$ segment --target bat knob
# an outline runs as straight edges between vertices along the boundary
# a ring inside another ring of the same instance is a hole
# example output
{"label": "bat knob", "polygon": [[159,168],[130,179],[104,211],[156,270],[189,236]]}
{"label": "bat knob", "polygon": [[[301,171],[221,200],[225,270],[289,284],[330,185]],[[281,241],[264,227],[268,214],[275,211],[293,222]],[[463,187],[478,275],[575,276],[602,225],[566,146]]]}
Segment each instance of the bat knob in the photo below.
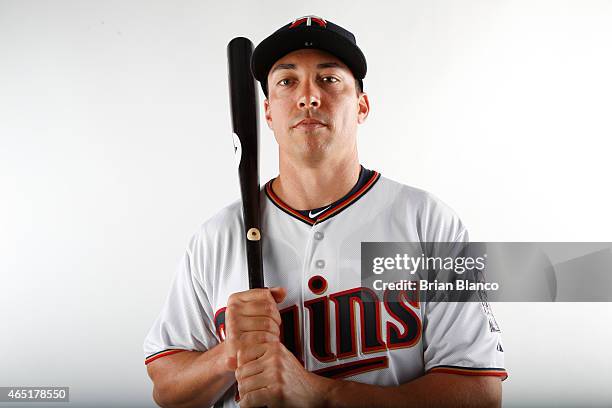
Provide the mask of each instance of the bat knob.
{"label": "bat knob", "polygon": [[247,239],[250,241],[258,241],[261,239],[261,235],[259,230],[256,228],[250,228],[247,233]]}

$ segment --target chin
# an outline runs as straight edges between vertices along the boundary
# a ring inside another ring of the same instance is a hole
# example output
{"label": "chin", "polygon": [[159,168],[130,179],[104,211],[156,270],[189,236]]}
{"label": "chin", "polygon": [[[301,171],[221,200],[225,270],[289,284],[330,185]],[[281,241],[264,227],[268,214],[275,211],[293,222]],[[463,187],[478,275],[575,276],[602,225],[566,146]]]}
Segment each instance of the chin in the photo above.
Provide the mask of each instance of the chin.
{"label": "chin", "polygon": [[328,132],[324,132],[325,129],[317,129],[313,131],[295,131],[288,135],[290,137],[284,138],[285,144],[285,151],[290,152],[290,155],[300,160],[318,160],[323,158],[332,153],[333,143],[332,135]]}
{"label": "chin", "polygon": [[306,149],[313,150],[327,150],[332,143],[332,138],[330,134],[318,131],[314,131],[312,132],[304,133],[301,137],[301,141]]}
{"label": "chin", "polygon": [[333,154],[333,150],[331,145],[328,141],[324,140],[315,140],[314,138],[307,141],[300,146],[299,153],[302,159],[302,160],[313,161],[319,161],[324,159],[331,154]]}

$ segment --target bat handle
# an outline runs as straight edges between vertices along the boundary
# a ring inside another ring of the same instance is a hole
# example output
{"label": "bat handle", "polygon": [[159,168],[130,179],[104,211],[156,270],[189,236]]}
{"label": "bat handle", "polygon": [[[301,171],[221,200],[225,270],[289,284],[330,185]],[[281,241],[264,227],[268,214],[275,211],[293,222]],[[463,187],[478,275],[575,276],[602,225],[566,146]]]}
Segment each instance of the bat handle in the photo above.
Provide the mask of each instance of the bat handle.
{"label": "bat handle", "polygon": [[259,229],[260,228],[252,227],[247,231],[246,252],[247,250],[247,260],[249,283],[249,288],[251,289],[264,287],[263,271],[263,265],[261,245],[261,233]]}

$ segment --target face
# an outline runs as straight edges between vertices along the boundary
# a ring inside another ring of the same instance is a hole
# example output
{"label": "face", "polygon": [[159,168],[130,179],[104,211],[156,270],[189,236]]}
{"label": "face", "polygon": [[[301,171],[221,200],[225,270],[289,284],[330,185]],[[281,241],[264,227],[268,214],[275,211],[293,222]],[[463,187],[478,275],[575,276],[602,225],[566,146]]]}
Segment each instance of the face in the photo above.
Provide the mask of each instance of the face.
{"label": "face", "polygon": [[319,50],[303,49],[288,54],[276,62],[268,75],[268,99],[264,102],[265,114],[268,125],[273,131],[279,147],[281,158],[306,161],[320,161],[331,156],[341,158],[345,155],[356,154],[356,142],[357,126],[366,120],[369,110],[369,102],[366,94],[357,91],[354,77],[348,67],[331,54]]}

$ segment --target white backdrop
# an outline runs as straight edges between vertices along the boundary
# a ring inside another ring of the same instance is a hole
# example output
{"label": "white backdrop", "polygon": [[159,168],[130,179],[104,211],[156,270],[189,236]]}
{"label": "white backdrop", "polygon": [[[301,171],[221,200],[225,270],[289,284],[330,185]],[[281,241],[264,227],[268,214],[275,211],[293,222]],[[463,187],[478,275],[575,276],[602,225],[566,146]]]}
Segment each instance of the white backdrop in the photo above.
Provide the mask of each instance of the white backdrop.
{"label": "white backdrop", "polygon": [[[143,362],[142,340],[160,309],[176,265],[189,238],[199,224],[239,196],[230,130],[225,47],[232,36],[245,35],[256,43],[288,21],[306,14],[318,14],[353,31],[370,64],[365,84],[373,108],[368,121],[360,128],[359,145],[362,163],[387,177],[431,191],[456,210],[468,227],[473,241],[612,241],[610,148],[612,99],[612,4],[608,1],[337,1],[310,1],[305,7],[281,1],[0,1],[0,386],[70,385],[72,407],[89,405],[152,406],[150,385]],[[509,303],[493,305],[503,332],[509,378],[504,384],[504,406],[610,405],[612,398],[611,304]],[[277,175],[275,141],[262,119],[262,183]]]}

